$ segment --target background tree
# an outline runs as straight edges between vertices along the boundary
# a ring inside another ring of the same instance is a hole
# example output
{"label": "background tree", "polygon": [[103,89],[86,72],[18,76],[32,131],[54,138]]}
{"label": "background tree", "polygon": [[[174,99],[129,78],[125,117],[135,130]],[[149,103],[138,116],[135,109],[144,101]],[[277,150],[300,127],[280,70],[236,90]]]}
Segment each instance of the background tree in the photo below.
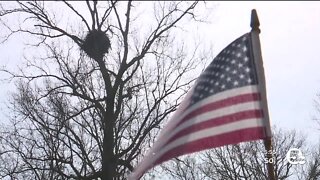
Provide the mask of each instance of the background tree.
{"label": "background tree", "polygon": [[194,154],[176,158],[166,163],[160,165],[161,168],[157,169],[159,174],[166,174],[170,179],[181,180],[203,180],[207,179],[206,175],[201,171],[201,167],[203,166],[202,162],[197,154],[194,153]]}
{"label": "background tree", "polygon": [[311,149],[310,153],[308,153],[308,158],[306,161],[306,162],[305,166],[299,167],[297,167],[296,171],[298,172],[297,175],[299,180],[315,180],[320,179],[320,148],[319,143],[316,147]]}
{"label": "background tree", "polygon": [[119,1],[90,1],[73,3],[65,1],[61,2],[18,1],[14,3],[0,3],[0,21],[4,34],[2,42],[10,41],[9,37],[22,33],[26,39],[30,37],[31,50],[25,52],[26,65],[20,65],[19,71],[3,69],[16,84],[16,90],[11,99],[11,123],[1,130],[0,142],[0,178],[23,179],[124,179],[152,143],[163,123],[176,108],[184,94],[196,76],[189,76],[196,66],[203,61],[196,48],[189,50],[183,42],[177,42],[182,26],[193,21],[200,21],[194,12],[199,2],[157,2],[144,4],[145,9],[139,8],[142,3]]}
{"label": "background tree", "polygon": [[[310,158],[306,162],[306,166],[305,166],[301,169],[299,169],[299,180],[305,179],[307,180],[311,180],[320,179],[320,142],[318,142],[315,147],[312,148],[310,153],[309,154]],[[320,109],[320,104],[319,102],[320,94],[318,94],[317,93],[316,98],[314,101],[315,113],[316,113],[313,119],[317,124],[318,122],[318,127],[320,127],[320,121],[319,117]]]}

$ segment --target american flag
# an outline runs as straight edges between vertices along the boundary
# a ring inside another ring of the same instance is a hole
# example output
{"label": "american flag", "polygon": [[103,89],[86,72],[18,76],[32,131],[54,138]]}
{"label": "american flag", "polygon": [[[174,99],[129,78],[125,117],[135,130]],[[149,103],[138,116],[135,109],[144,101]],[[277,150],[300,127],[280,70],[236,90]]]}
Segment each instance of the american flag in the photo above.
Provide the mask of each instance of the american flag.
{"label": "american flag", "polygon": [[178,156],[211,148],[253,140],[262,139],[266,138],[265,124],[264,120],[256,68],[253,56],[253,49],[251,43],[251,34],[247,33],[235,40],[224,49],[218,55],[198,78],[193,87],[188,93],[176,112],[170,120],[168,124],[163,130],[160,136],[147,155],[131,175],[128,179],[139,179],[146,171],[154,166],[170,159]]}

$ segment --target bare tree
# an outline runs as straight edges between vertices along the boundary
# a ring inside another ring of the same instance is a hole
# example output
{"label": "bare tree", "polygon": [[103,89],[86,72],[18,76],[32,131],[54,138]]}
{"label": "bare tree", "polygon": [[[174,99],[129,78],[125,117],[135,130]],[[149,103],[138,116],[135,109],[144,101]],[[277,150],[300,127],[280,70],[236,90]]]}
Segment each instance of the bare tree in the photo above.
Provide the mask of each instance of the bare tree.
{"label": "bare tree", "polygon": [[318,144],[316,148],[312,148],[308,154],[308,155],[305,162],[306,162],[305,166],[300,167],[302,166],[296,168],[297,173],[298,175],[298,179],[301,180],[316,180],[320,179],[320,145]]}
{"label": "bare tree", "polygon": [[310,162],[308,164],[307,175],[305,179],[309,180],[313,180],[320,179],[320,147],[319,145],[316,152],[315,150],[312,154],[312,158],[308,158],[310,159]]}
{"label": "bare tree", "polygon": [[206,177],[201,171],[201,167],[202,165],[198,155],[192,154],[194,155],[181,156],[183,157],[176,158],[171,161],[165,163],[160,166],[162,171],[158,173],[164,174],[168,175],[167,176],[177,180],[202,180],[206,179]]}
{"label": "bare tree", "polygon": [[[149,24],[144,24],[138,10],[139,4],[131,1],[87,1],[78,6],[80,2],[74,3],[65,1],[57,3],[32,1],[33,2],[17,1],[16,4],[0,4],[0,18],[1,26],[8,33],[3,37],[2,42],[9,41],[11,36],[21,33],[37,40],[30,43],[37,53],[26,53],[26,66],[20,66],[19,72],[3,69],[16,83],[17,88],[11,99],[11,125],[1,130],[0,142],[0,178],[19,179],[124,179],[151,144],[163,123],[176,108],[195,77],[187,76],[202,60],[197,53],[197,48],[187,50],[183,43],[176,43],[175,38],[182,22],[199,21],[194,12],[198,2],[155,2],[148,9],[151,13],[144,17],[150,18]],[[7,21],[8,18],[15,18],[17,23]]]}
{"label": "bare tree", "polygon": [[[305,166],[302,168],[298,169],[299,175],[299,179],[308,180],[315,180],[320,179],[320,142],[318,142],[316,146],[312,148],[311,149],[309,153],[309,157],[306,161],[306,166]],[[320,95],[319,92],[316,96],[316,99],[314,99],[313,104],[315,109],[315,113],[316,113],[313,119],[318,125],[319,128],[320,122],[319,116],[320,110],[320,104],[319,97],[320,99]]]}
{"label": "bare tree", "polygon": [[[202,179],[224,179],[237,180],[242,179],[253,180],[263,180],[268,179],[268,174],[266,164],[266,152],[262,141],[255,141],[251,142],[242,143],[235,145],[230,145],[209,150],[196,154],[197,159],[196,163],[189,163],[192,162],[193,157],[187,156],[179,161],[175,161],[175,165],[171,164],[167,167],[163,168],[171,177],[180,177],[176,179],[187,179],[184,175],[191,172],[185,172],[182,176],[179,170],[183,165],[183,167],[187,166],[186,171],[196,172],[195,174]],[[268,152],[270,153],[274,153],[274,158],[275,172],[277,179],[287,179],[290,177],[296,176],[297,172],[295,168],[286,159],[286,154],[290,148],[299,148],[304,152],[308,152],[304,146],[306,145],[305,138],[294,131],[285,131],[277,128],[273,128],[274,130],[273,142],[274,148],[274,152]]]}
{"label": "bare tree", "polygon": [[[313,116],[313,120],[318,124],[318,127],[320,127],[320,118],[319,120],[320,114],[320,96],[319,92],[316,96],[316,99],[314,99],[313,104],[315,109],[315,113],[316,113],[314,117]],[[320,128],[319,129],[320,131]]]}

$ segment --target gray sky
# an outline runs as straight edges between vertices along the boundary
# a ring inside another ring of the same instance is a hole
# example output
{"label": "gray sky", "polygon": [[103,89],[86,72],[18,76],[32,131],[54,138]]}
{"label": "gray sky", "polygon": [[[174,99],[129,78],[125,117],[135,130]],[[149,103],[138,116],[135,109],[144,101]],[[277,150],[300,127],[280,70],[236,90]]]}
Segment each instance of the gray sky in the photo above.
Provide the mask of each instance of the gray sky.
{"label": "gray sky", "polygon": [[[203,24],[198,26],[199,30],[206,41],[212,43],[216,54],[232,41],[246,32],[250,31],[250,19],[251,9],[256,8],[260,21],[262,54],[264,62],[269,108],[271,120],[271,124],[286,129],[295,129],[305,133],[310,141],[315,141],[319,139],[320,131],[320,126],[311,120],[316,113],[313,103],[317,93],[320,92],[320,56],[319,52],[320,32],[320,2],[230,2],[215,2],[213,15],[211,24]],[[0,45],[1,61],[1,65],[6,64],[13,66],[22,61],[22,57],[17,55],[22,53],[22,45],[15,43],[20,37],[12,38],[6,46]],[[13,87],[6,84],[0,84],[0,108],[7,98],[7,90]],[[214,5],[210,1],[209,6]]]}

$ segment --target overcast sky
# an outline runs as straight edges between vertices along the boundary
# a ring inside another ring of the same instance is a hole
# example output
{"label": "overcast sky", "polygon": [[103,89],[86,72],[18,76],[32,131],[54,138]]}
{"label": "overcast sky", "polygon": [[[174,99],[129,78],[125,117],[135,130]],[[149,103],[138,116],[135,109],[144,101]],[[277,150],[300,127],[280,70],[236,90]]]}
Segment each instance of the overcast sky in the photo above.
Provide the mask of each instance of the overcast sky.
{"label": "overcast sky", "polygon": [[[251,9],[256,8],[260,20],[262,55],[264,61],[268,100],[271,120],[271,124],[286,129],[295,129],[305,133],[309,140],[315,141],[319,139],[320,133],[320,125],[317,125],[312,119],[316,113],[313,102],[316,98],[316,94],[320,91],[320,48],[319,44],[320,40],[320,2],[232,2],[209,2],[209,6],[215,6],[212,18],[212,23],[199,26],[201,32],[206,37],[206,41],[212,42],[215,55],[231,42],[246,32],[250,31],[250,19]],[[22,61],[22,57],[16,55],[21,53],[22,45],[14,43],[21,37],[16,37],[5,46],[1,45],[0,48],[1,59],[2,63],[7,63],[11,60],[11,65]],[[2,106],[7,96],[8,84],[0,84],[0,91],[2,94],[0,99]]]}

